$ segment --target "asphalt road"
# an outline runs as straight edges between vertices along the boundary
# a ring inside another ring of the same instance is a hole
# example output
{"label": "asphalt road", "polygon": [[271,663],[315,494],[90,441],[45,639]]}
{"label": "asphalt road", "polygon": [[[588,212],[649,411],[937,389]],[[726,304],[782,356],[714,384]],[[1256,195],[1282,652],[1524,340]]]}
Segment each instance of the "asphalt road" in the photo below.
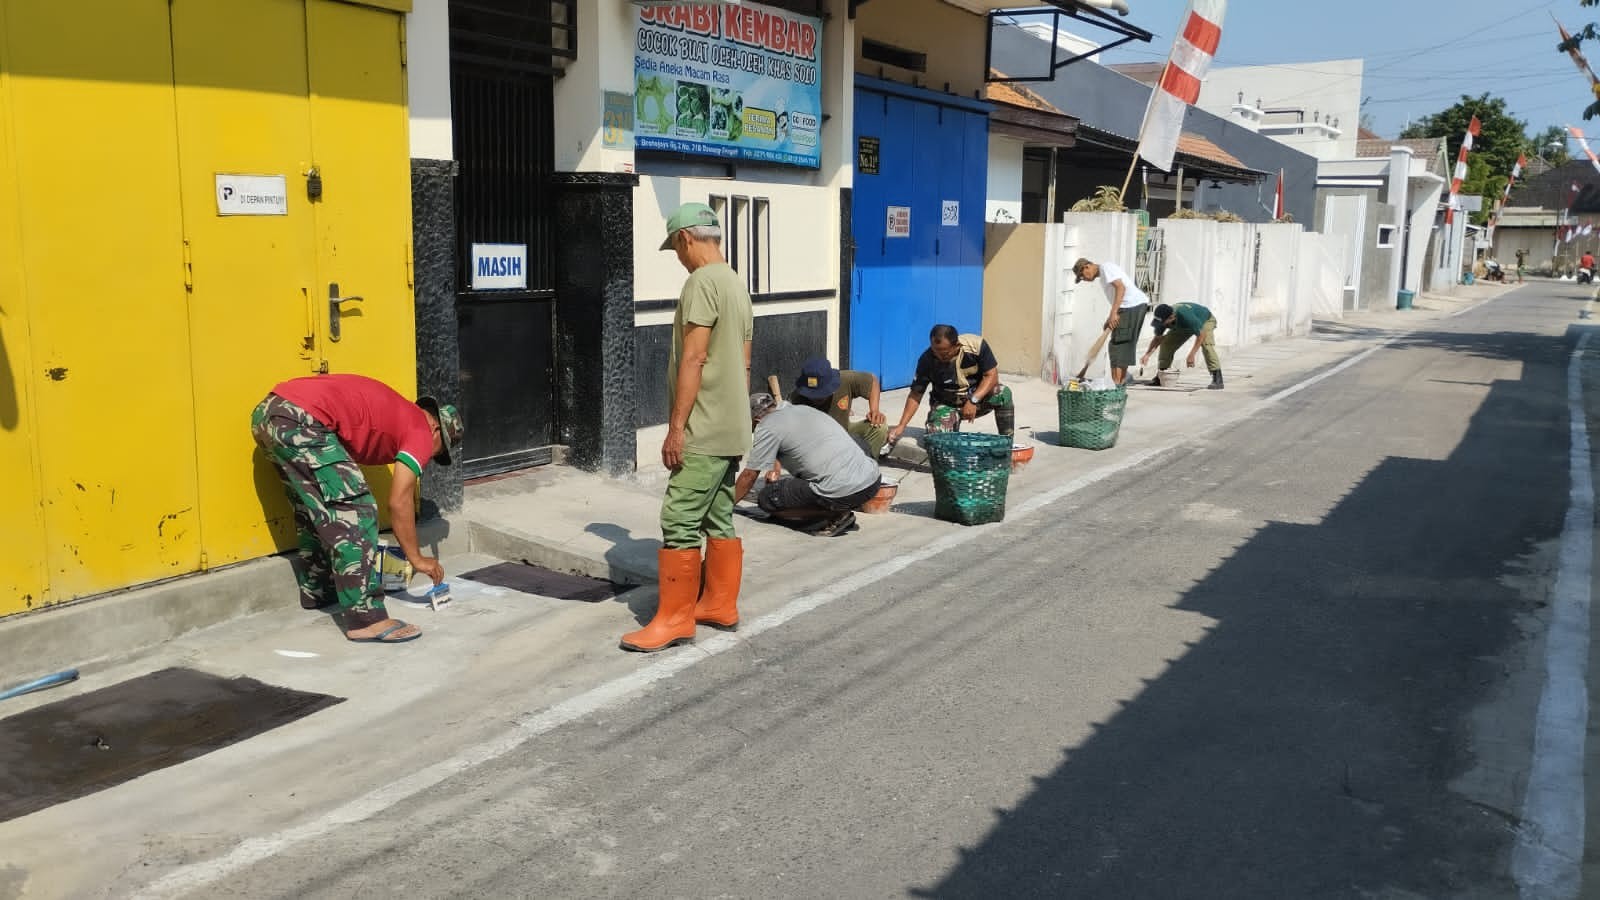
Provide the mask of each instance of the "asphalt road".
{"label": "asphalt road", "polygon": [[[210,897],[1040,897],[1103,898],[1514,897],[1509,865],[1540,682],[1538,654],[1568,487],[1567,363],[1580,293],[1572,286],[1534,285],[1411,336],[1230,430],[1080,492],[1039,515],[713,657],[617,709],[561,729],[327,838],[294,847],[203,891]],[[827,542],[817,542],[816,566],[830,565]]]}

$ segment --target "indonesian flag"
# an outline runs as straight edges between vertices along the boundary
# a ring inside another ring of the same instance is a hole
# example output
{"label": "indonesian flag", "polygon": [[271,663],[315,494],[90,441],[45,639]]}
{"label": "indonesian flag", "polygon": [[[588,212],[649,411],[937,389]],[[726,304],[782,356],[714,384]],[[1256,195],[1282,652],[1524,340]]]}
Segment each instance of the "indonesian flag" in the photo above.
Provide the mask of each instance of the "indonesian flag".
{"label": "indonesian flag", "polygon": [[1526,164],[1525,154],[1520,154],[1514,165],[1503,193],[1502,204],[1508,203],[1512,189],[1516,182],[1521,176],[1523,169]]}
{"label": "indonesian flag", "polygon": [[[1593,93],[1600,97],[1600,81],[1593,72],[1589,64],[1577,46],[1572,46],[1566,51],[1581,74],[1589,81]],[[1572,41],[1572,35],[1557,21],[1558,29],[1562,38],[1562,44],[1566,45]]]}
{"label": "indonesian flag", "polygon": [[[1568,125],[1567,130],[1578,142],[1580,146],[1597,171],[1600,171],[1600,159],[1590,147],[1582,130],[1578,128]],[[1577,189],[1578,185],[1574,185],[1574,189]]]}
{"label": "indonesian flag", "polygon": [[1525,154],[1519,154],[1508,179],[1501,198],[1494,215],[1489,222],[1491,228],[1497,225],[1500,211],[1508,204],[1513,187],[1520,176],[1526,163]]}
{"label": "indonesian flag", "polygon": [[1280,169],[1276,186],[1275,199],[1273,215],[1275,220],[1283,218],[1284,213],[1284,199],[1283,195],[1284,185],[1284,170]]}
{"label": "indonesian flag", "polygon": [[1481,133],[1481,123],[1474,114],[1470,120],[1468,128],[1459,151],[1451,185],[1445,220],[1447,224],[1453,222],[1454,211],[1458,206],[1458,197],[1461,185],[1468,173],[1468,157],[1476,136]]}
{"label": "indonesian flag", "polygon": [[1180,33],[1175,40],[1160,81],[1152,91],[1141,128],[1137,154],[1162,171],[1171,171],[1187,107],[1196,102],[1204,79],[1214,57],[1220,40],[1226,0],[1190,0]]}

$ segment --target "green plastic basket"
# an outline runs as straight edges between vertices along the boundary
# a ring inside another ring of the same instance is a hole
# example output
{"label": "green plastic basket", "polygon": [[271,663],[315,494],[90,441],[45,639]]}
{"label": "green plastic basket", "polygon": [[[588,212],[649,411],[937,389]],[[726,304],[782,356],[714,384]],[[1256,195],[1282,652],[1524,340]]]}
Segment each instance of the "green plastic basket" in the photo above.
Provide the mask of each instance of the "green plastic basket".
{"label": "green plastic basket", "polygon": [[925,435],[925,439],[935,488],[935,517],[967,526],[1003,521],[1005,512],[1006,492],[1011,469],[1012,437],[999,435],[950,432]]}
{"label": "green plastic basket", "polygon": [[1059,442],[1062,446],[1093,450],[1109,449],[1116,444],[1126,406],[1127,394],[1125,385],[1110,390],[1092,391],[1071,391],[1064,388],[1058,391],[1059,429]]}

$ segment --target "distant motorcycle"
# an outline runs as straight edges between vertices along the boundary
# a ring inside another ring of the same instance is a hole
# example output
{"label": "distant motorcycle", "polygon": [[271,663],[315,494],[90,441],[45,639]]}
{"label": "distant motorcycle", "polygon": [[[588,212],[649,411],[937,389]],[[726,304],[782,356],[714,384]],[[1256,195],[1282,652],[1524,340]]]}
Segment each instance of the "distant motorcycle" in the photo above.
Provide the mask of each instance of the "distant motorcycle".
{"label": "distant motorcycle", "polygon": [[1490,260],[1485,263],[1486,272],[1484,280],[1488,281],[1503,282],[1505,278],[1505,273],[1503,268],[1498,262]]}
{"label": "distant motorcycle", "polygon": [[1593,273],[1591,269],[1587,268],[1579,268],[1577,272],[1577,282],[1580,284],[1588,284],[1593,282]]}

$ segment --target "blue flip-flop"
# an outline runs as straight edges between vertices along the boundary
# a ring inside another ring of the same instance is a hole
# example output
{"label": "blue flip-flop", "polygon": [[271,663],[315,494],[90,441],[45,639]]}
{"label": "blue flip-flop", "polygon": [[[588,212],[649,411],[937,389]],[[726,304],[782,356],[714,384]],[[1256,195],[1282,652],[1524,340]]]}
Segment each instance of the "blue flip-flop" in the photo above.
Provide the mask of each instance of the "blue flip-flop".
{"label": "blue flip-flop", "polygon": [[360,643],[399,643],[408,642],[422,636],[420,631],[409,636],[392,639],[388,639],[389,635],[409,627],[408,623],[400,620],[395,620],[397,624],[385,630],[374,636],[363,638],[346,637],[348,641]]}

